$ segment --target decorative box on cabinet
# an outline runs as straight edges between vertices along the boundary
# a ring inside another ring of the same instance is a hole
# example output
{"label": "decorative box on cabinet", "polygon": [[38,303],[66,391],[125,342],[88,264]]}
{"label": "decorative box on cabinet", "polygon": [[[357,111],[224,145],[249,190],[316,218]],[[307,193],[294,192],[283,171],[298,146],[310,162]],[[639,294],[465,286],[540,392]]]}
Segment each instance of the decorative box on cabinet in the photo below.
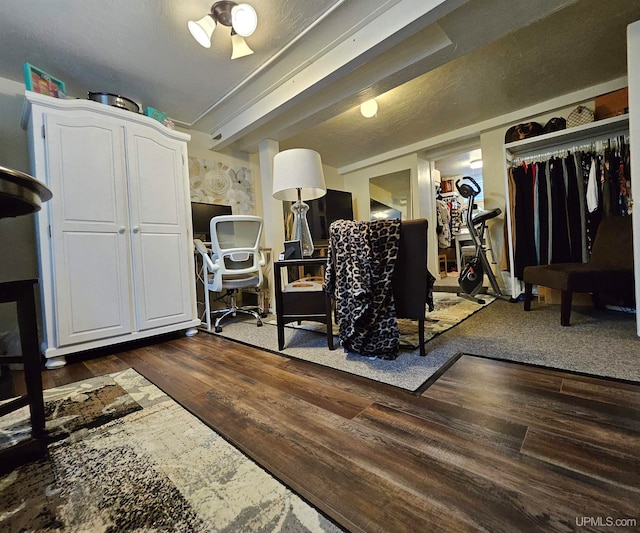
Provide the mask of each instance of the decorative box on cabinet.
{"label": "decorative box on cabinet", "polygon": [[23,125],[28,129],[32,173],[52,190],[53,197],[36,216],[43,319],[43,350],[49,368],[64,365],[65,355],[89,349],[198,326],[195,292],[187,154],[188,135],[171,130],[151,118],[88,100],[61,100],[27,91]]}

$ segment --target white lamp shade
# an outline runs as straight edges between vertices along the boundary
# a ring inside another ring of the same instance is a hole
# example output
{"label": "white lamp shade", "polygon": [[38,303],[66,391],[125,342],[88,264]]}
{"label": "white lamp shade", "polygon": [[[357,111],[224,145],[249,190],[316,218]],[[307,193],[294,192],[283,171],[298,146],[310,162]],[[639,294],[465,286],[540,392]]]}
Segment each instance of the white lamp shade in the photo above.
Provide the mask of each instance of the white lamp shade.
{"label": "white lamp shade", "polygon": [[232,26],[237,34],[243,37],[247,37],[254,33],[257,26],[257,15],[255,9],[248,4],[244,3],[233,6],[231,10]]}
{"label": "white lamp shade", "polygon": [[326,192],[326,188],[320,154],[313,150],[299,148],[286,150],[275,155],[273,163],[273,198],[285,201],[297,201],[297,189],[301,189],[301,200],[310,200],[324,196]]}
{"label": "white lamp shade", "polygon": [[247,44],[244,38],[240,35],[232,32],[231,38],[232,42],[232,53],[231,58],[232,60],[238,58],[253,54],[254,52]]}
{"label": "white lamp shade", "polygon": [[192,35],[200,45],[206,48],[211,48],[211,37],[216,27],[216,23],[214,19],[211,15],[207,14],[204,17],[197,21],[188,21],[188,27]]}

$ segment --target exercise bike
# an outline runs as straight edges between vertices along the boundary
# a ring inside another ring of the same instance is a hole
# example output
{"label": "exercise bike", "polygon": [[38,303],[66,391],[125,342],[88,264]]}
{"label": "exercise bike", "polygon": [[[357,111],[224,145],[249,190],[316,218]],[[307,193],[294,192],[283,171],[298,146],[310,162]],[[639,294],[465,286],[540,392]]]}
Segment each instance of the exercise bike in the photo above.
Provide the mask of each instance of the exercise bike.
{"label": "exercise bike", "polygon": [[475,198],[480,194],[481,188],[472,177],[466,176],[456,181],[456,187],[461,196],[467,200],[466,219],[467,227],[475,248],[475,254],[466,264],[462,270],[457,282],[464,293],[459,295],[483,305],[485,301],[475,296],[482,290],[485,273],[492,288],[491,296],[513,302],[517,301],[502,293],[486,255],[485,237],[486,223],[502,213],[501,209],[497,208],[487,211],[474,212],[475,204]]}

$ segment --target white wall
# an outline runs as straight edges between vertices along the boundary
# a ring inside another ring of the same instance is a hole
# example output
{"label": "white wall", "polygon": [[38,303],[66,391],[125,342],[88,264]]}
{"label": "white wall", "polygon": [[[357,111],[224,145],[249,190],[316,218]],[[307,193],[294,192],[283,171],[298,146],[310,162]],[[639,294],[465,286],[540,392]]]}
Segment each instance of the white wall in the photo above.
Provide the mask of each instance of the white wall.
{"label": "white wall", "polygon": [[[407,170],[410,174],[411,198],[413,218],[426,218],[429,222],[429,243],[436,243],[437,239],[435,231],[435,197],[432,193],[435,189],[431,179],[428,164],[423,160],[419,158],[417,152],[372,165],[344,174],[344,189],[352,193],[354,200],[354,219],[359,220],[370,220],[370,188],[369,179],[376,177]],[[428,246],[428,265],[431,272],[437,272],[437,246]]]}
{"label": "white wall", "polygon": [[[27,143],[27,133],[20,127],[24,101],[24,84],[0,78],[0,165],[8,168],[30,173],[30,167]],[[0,281],[31,278],[37,277],[37,257],[35,249],[35,234],[34,215],[28,215],[20,217],[0,219],[0,248],[3,252],[0,256]]]}
{"label": "white wall", "polygon": [[[21,279],[38,278],[38,273],[35,234],[35,215],[26,215],[21,217],[0,219],[0,282]],[[30,169],[26,132],[20,127],[24,100],[24,84],[0,78],[0,166],[29,173]],[[0,333],[12,330],[16,326],[15,304],[0,304]]]}
{"label": "white wall", "polygon": [[[261,143],[260,153],[251,155],[244,152],[233,153],[227,152],[216,152],[209,149],[210,139],[208,134],[192,130],[180,129],[192,136],[188,146],[189,157],[195,157],[224,164],[234,169],[247,166],[252,172],[255,191],[255,202],[256,214],[264,219],[262,246],[267,249],[271,250],[271,262],[282,251],[284,239],[284,222],[282,202],[272,198],[272,170],[273,158],[279,150],[279,146],[276,141],[266,140]],[[326,186],[331,189],[344,190],[344,179],[334,167],[323,165]],[[269,267],[264,272],[270,292],[269,301],[274,303],[273,270]]]}

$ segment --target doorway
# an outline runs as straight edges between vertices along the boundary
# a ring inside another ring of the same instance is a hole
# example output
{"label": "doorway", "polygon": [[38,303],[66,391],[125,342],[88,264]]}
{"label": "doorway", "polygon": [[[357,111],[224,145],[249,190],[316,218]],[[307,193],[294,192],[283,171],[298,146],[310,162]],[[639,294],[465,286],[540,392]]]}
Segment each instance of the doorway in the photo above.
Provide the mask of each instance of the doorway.
{"label": "doorway", "polygon": [[[480,148],[460,152],[434,160],[435,177],[436,211],[439,261],[446,265],[447,275],[456,278],[464,262],[465,247],[470,239],[466,224],[467,200],[460,195],[455,184],[463,177],[471,177],[483,191],[482,166],[482,153]],[[482,211],[484,204],[484,197],[482,192],[475,199],[475,208]]]}

